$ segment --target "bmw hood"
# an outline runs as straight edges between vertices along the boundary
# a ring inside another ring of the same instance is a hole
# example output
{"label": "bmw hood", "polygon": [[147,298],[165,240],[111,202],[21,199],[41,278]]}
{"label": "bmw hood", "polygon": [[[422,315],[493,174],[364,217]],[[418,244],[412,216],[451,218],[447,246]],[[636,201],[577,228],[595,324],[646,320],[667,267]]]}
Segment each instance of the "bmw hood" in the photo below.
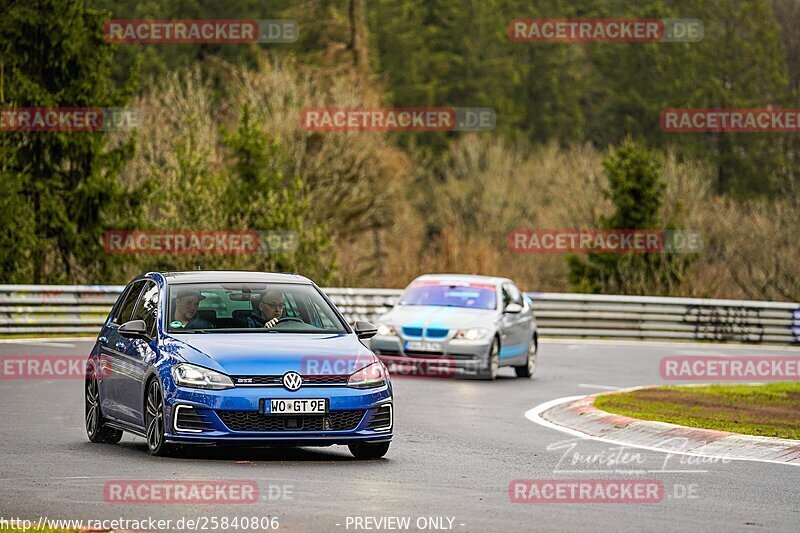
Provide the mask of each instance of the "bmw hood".
{"label": "bmw hood", "polygon": [[167,337],[163,347],[164,352],[178,359],[230,375],[281,375],[292,370],[304,375],[315,374],[345,374],[354,372],[378,359],[352,334],[299,334],[283,333],[279,334],[255,333],[233,334],[177,334]]}
{"label": "bmw hood", "polygon": [[403,327],[410,328],[454,329],[474,327],[492,327],[499,316],[498,310],[474,309],[470,308],[435,306],[407,306],[397,306],[380,318],[378,322],[395,326],[399,328]]}

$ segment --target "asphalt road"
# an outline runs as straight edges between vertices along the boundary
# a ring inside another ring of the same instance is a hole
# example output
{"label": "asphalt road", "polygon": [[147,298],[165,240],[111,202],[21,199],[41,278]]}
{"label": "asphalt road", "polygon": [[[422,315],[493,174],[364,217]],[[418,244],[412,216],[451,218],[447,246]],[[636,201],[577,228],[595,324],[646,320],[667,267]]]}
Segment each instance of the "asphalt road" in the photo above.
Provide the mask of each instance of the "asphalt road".
{"label": "asphalt road", "polygon": [[[748,462],[689,464],[685,457],[628,448],[635,461],[617,455],[618,465],[585,460],[587,456],[604,457],[619,454],[601,442],[581,440],[566,448],[570,436],[532,423],[523,416],[528,409],[555,398],[598,392],[602,388],[662,383],[657,364],[664,355],[721,354],[781,355],[788,352],[768,348],[544,342],[534,380],[516,379],[508,368],[496,382],[415,378],[395,379],[395,439],[385,460],[361,462],[353,459],[345,447],[285,449],[195,449],[176,459],[148,456],[143,439],[125,436],[119,445],[89,444],[83,428],[83,393],[81,380],[0,380],[0,517],[32,519],[171,519],[209,517],[278,516],[279,531],[364,531],[373,521],[356,528],[355,517],[409,517],[412,531],[428,517],[440,517],[456,531],[798,531],[800,527],[800,469],[788,465]],[[247,505],[120,505],[104,503],[103,490],[106,480],[257,480],[264,501]],[[659,479],[666,489],[661,503],[530,504],[509,502],[509,482],[518,479]],[[88,354],[89,342],[55,341],[35,344],[0,344],[0,355]],[[282,498],[268,499],[270,487],[291,492]]]}

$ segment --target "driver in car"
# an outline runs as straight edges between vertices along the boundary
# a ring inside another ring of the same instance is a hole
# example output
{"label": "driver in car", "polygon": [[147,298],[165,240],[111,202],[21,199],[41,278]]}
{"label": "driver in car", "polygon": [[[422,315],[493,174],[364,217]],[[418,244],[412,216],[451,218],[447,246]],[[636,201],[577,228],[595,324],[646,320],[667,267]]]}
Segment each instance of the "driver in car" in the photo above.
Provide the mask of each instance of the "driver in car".
{"label": "driver in car", "polygon": [[253,328],[271,328],[279,321],[283,314],[285,307],[282,293],[278,291],[267,289],[262,293],[258,310],[254,310],[247,318],[248,327]]}
{"label": "driver in car", "polygon": [[205,298],[199,290],[185,289],[178,292],[176,297],[173,318],[170,326],[174,328],[189,329],[208,329],[213,328],[213,325],[200,317],[198,312],[199,302]]}

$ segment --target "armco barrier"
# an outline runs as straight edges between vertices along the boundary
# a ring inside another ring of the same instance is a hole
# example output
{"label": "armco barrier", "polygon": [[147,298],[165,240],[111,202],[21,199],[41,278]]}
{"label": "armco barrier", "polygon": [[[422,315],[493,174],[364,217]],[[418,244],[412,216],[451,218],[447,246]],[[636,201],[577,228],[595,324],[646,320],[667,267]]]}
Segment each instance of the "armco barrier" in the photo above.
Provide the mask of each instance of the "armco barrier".
{"label": "armco barrier", "polygon": [[[722,300],[557,293],[527,293],[532,300],[541,337],[598,338],[705,341],[783,344],[800,343],[800,304],[756,301]],[[0,285],[0,335],[79,334],[95,334],[124,286],[62,286]],[[394,289],[366,289],[330,288],[325,291],[351,322],[357,320],[375,320],[393,306],[401,291]]]}

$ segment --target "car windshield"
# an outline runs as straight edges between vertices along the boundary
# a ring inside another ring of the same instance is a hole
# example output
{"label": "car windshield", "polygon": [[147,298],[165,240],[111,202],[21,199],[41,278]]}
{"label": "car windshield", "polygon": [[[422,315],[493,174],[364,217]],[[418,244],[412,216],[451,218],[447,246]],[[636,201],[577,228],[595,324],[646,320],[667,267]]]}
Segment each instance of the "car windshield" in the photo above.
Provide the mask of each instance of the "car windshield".
{"label": "car windshield", "polygon": [[406,291],[400,301],[400,305],[417,305],[457,307],[481,309],[496,309],[496,289],[493,285],[464,282],[441,281],[431,282],[414,282]]}
{"label": "car windshield", "polygon": [[346,325],[314,286],[306,284],[282,283],[204,283],[200,284],[170,284],[168,314],[165,322],[169,333],[326,333],[338,334],[347,333]]}

